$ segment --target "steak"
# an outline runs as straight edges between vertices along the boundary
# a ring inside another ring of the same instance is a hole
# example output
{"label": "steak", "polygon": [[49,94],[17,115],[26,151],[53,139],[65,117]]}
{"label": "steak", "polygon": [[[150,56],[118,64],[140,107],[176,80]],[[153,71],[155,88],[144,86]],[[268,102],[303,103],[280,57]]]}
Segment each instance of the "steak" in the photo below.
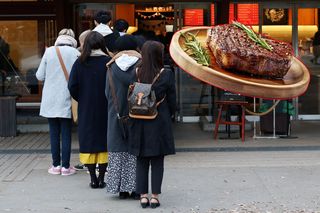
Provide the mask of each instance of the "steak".
{"label": "steak", "polygon": [[287,43],[268,38],[264,38],[267,43],[272,47],[271,51],[262,47],[250,38],[245,31],[234,25],[230,24],[228,25],[221,25],[214,27],[209,31],[208,36],[207,43],[215,58],[217,63],[221,68],[231,70],[237,72],[243,72],[270,78],[282,78],[288,71],[291,65],[293,48]]}

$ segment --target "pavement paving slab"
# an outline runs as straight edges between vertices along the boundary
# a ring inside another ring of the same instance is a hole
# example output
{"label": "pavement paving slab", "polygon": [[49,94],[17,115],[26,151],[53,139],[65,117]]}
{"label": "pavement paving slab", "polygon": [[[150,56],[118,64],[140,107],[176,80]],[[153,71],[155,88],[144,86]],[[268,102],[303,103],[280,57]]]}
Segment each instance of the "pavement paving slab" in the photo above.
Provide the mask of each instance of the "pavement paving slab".
{"label": "pavement paving slab", "polygon": [[[246,132],[247,137],[244,143],[239,140],[213,140],[213,132],[201,132],[199,125],[193,124],[174,125],[174,132],[177,151],[176,155],[166,157],[164,177],[160,199],[162,205],[156,209],[142,209],[136,200],[119,200],[117,195],[107,194],[105,189],[90,189],[89,184],[89,175],[84,171],[80,171],[76,174],[68,177],[47,174],[47,170],[51,162],[48,133],[22,134],[15,138],[0,138],[0,213],[5,212],[21,213],[32,212],[65,213],[69,212],[82,213],[131,213],[150,212],[173,213],[314,213],[320,213],[320,180],[320,160],[319,122],[295,122],[293,126],[294,134],[299,138],[291,139],[252,139],[252,132]],[[76,132],[73,136],[73,152],[71,158],[71,165],[78,164],[78,149]]]}
{"label": "pavement paving slab", "polygon": [[[89,175],[84,171],[80,171],[75,175],[66,177],[58,175],[51,175],[46,172],[50,161],[50,155],[42,156],[29,174],[21,181],[0,181],[0,212],[75,212],[79,213],[90,212],[94,213],[107,212],[139,212],[202,213],[219,212],[223,213],[232,212],[298,212],[320,212],[320,184],[319,180],[320,170],[318,151],[291,151],[289,152],[231,152],[179,153],[173,156],[168,156],[165,161],[165,171],[162,190],[162,194],[160,198],[161,206],[156,209],[141,209],[138,201],[132,200],[119,200],[117,195],[107,194],[105,189],[89,189]],[[77,163],[77,156],[73,155],[71,163]]]}

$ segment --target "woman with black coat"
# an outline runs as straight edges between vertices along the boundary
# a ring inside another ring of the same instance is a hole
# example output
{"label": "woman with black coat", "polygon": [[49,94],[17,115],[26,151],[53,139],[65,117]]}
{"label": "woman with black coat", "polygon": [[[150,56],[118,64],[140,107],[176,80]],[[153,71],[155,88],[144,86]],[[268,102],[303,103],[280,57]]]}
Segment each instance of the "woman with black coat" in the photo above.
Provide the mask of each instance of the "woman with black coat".
{"label": "woman with black coat", "polygon": [[[163,100],[158,107],[158,114],[156,118],[152,120],[134,119],[130,119],[129,140],[129,152],[133,155],[137,156],[136,192],[140,194],[140,202],[142,207],[144,208],[150,204],[153,209],[160,206],[159,198],[158,196],[161,192],[161,187],[163,176],[164,166],[164,156],[166,155],[175,154],[174,140],[171,123],[172,117],[174,116],[176,104],[176,98],[174,74],[170,69],[163,71],[152,87],[155,92],[158,103],[163,99]],[[141,56],[142,54],[142,60],[137,69],[137,76],[141,83],[151,83],[156,76],[164,66],[163,60],[164,56],[164,45],[156,41],[146,41],[142,47]],[[148,179],[149,167],[151,164],[151,178],[152,194],[149,204],[148,191]]]}
{"label": "woman with black coat", "polygon": [[[90,185],[91,188],[103,188],[107,185],[104,181],[107,164],[107,123],[108,119],[107,112],[107,100],[104,93],[105,88],[106,68],[106,64],[111,58],[107,54],[105,43],[103,36],[97,32],[90,32],[85,39],[82,53],[78,60],[74,64],[71,71],[68,87],[71,95],[78,103],[78,130],[80,153],[80,162],[86,165],[90,173],[91,180]],[[99,167],[99,177],[96,176],[96,163]]]}

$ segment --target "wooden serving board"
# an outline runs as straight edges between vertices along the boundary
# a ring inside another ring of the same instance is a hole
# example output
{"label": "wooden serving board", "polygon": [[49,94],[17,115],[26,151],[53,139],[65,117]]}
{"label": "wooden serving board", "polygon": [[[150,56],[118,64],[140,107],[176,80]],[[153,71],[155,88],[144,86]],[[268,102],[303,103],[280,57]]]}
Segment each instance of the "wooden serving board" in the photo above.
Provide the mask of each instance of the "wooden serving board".
{"label": "wooden serving board", "polygon": [[252,97],[257,97],[267,99],[289,99],[300,96],[306,91],[310,81],[310,75],[308,70],[304,64],[295,57],[293,59],[291,68],[283,79],[267,79],[260,77],[254,77],[247,75],[232,72],[221,68],[215,63],[215,58],[209,49],[208,51],[211,55],[211,66],[209,67],[203,66],[198,63],[184,51],[184,39],[181,35],[181,33],[189,32],[197,35],[197,38],[204,47],[207,48],[206,40],[208,31],[211,27],[192,27],[176,32],[173,36],[170,46],[170,53],[172,58],[179,67],[196,78],[211,85],[234,93]]}

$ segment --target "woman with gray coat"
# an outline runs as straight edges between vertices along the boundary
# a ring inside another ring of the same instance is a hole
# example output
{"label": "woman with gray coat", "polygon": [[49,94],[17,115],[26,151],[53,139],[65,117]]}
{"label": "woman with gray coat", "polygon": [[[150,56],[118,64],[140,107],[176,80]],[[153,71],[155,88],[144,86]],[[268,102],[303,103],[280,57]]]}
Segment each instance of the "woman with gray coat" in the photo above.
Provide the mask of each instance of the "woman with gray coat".
{"label": "woman with gray coat", "polygon": [[[62,29],[60,32],[54,46],[47,48],[43,56],[36,74],[37,79],[44,82],[40,111],[41,116],[48,118],[49,126],[50,139],[52,159],[52,166],[48,169],[48,173],[56,175],[71,175],[75,173],[74,168],[70,166],[71,144],[71,129],[72,125],[71,114],[71,97],[67,87],[68,83],[58,57],[58,51],[60,51],[61,57],[66,69],[68,76],[70,72],[73,64],[81,53],[76,49],[77,45],[77,42],[74,38],[74,32],[70,29]],[[62,152],[60,156],[60,134],[62,141]]]}
{"label": "woman with gray coat", "polygon": [[[137,43],[133,35],[125,35],[118,38],[115,44],[116,47],[119,52],[115,55],[108,66],[110,67],[107,72],[105,93],[108,101],[108,125],[107,136],[109,157],[108,161],[107,186],[107,191],[111,193],[119,193],[120,199],[128,198],[130,193],[135,191],[136,167],[136,157],[128,153],[128,142],[126,137],[122,133],[117,116],[118,112],[120,116],[128,116],[128,107],[127,96],[128,86],[135,80],[135,66],[141,57],[141,55],[136,51],[137,47]],[[113,95],[113,90],[116,96],[116,101]],[[131,193],[132,197],[136,194]]]}

